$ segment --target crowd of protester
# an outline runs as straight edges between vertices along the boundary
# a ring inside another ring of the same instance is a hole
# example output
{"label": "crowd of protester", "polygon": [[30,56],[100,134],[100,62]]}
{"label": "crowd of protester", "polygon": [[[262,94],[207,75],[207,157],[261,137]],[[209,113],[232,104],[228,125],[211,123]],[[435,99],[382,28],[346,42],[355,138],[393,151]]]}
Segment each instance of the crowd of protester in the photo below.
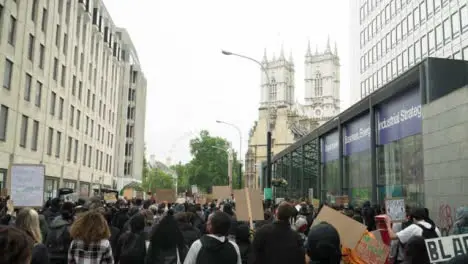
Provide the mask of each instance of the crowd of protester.
{"label": "crowd of protester", "polygon": [[[306,202],[285,201],[276,206],[268,200],[264,204],[264,220],[256,221],[252,229],[249,222],[237,221],[235,203],[231,201],[215,202],[204,204],[177,204],[138,199],[120,199],[111,204],[107,204],[97,196],[86,201],[81,199],[74,203],[63,201],[58,198],[51,199],[39,210],[28,208],[15,209],[12,201],[1,199],[0,204],[0,264],[14,263],[21,264],[93,264],[97,263],[144,264],[276,264],[319,264],[362,263],[354,259],[343,250],[338,232],[332,225],[325,222],[313,224],[315,218],[320,209]],[[424,208],[407,208],[407,222],[394,224],[387,218],[387,231],[392,242],[388,263],[423,264],[430,264],[425,245],[424,239],[439,237],[440,232]],[[367,201],[360,208],[330,205],[334,209],[367,226],[369,232],[377,230],[375,216],[386,213]],[[468,214],[464,214],[457,222],[456,232],[466,232],[468,225]],[[450,263],[468,263],[467,255],[451,259]]]}

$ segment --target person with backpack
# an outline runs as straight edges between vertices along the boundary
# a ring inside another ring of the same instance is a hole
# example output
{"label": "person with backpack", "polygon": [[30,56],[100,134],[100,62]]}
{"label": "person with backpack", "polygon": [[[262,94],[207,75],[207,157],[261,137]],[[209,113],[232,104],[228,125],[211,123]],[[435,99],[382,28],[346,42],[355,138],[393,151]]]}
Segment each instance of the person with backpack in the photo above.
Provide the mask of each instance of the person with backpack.
{"label": "person with backpack", "polygon": [[207,223],[207,229],[209,234],[203,236],[192,244],[183,263],[186,264],[242,264],[242,260],[239,247],[235,242],[228,239],[229,232],[231,224],[231,217],[227,214],[221,211],[217,211],[209,216]]}
{"label": "person with backpack", "polygon": [[65,202],[61,207],[60,211],[60,215],[51,222],[46,240],[45,239],[45,244],[48,250],[50,264],[67,264],[68,251],[70,244],[72,240],[70,234],[70,228],[73,222],[74,214],[73,215],[74,204],[70,202]]}
{"label": "person with backpack", "polygon": [[413,223],[404,229],[396,233],[393,230],[391,226],[391,220],[387,215],[387,227],[389,235],[392,240],[399,240],[404,246],[413,236],[420,236],[425,239],[436,238],[441,236],[440,230],[434,225],[432,225],[424,220],[427,219],[426,212],[424,208],[414,208],[409,216],[413,219]]}

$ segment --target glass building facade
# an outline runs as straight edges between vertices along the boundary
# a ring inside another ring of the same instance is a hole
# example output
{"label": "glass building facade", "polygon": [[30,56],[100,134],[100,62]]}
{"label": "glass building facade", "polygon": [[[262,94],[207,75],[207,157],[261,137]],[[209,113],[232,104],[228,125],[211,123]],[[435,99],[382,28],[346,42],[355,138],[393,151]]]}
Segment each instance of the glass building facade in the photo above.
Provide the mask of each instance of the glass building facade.
{"label": "glass building facade", "polygon": [[403,197],[408,205],[424,206],[424,164],[423,141],[423,120],[422,109],[423,105],[431,102],[467,84],[467,62],[444,59],[428,58],[399,77],[354,105],[332,120],[326,123],[275,156],[272,161],[272,178],[285,178],[289,184],[287,188],[274,188],[274,197],[279,198],[308,198],[308,189],[314,189],[314,197],[332,204],[337,196],[348,196],[350,204],[359,205],[366,201],[382,205],[387,198]]}

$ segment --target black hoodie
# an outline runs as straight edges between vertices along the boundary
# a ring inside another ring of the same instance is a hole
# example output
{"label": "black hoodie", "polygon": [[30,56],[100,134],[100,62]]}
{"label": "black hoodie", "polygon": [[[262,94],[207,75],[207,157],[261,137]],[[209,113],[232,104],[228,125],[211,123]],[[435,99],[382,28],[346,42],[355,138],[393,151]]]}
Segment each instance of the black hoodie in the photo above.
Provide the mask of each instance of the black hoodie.
{"label": "black hoodie", "polygon": [[218,264],[220,263],[225,264],[238,264],[238,254],[236,249],[234,245],[225,237],[216,238],[210,235],[203,235],[200,240],[202,246],[197,255],[196,264]]}

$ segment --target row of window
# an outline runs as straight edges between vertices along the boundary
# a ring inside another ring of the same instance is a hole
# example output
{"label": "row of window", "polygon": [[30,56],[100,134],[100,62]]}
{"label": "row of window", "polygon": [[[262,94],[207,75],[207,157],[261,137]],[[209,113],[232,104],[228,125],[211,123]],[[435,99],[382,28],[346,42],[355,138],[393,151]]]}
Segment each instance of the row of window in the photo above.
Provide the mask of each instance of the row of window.
{"label": "row of window", "polygon": [[[421,42],[420,49],[415,51],[415,55],[418,56],[421,50],[423,56],[427,55],[427,51],[430,54],[441,47],[462,34],[468,31],[468,9],[466,5],[464,5],[441,23],[436,26],[421,38]],[[380,41],[361,57],[360,62],[360,67],[361,73],[363,73],[388,53],[410,34],[412,28],[407,28],[408,23],[404,23],[406,19],[400,23]]]}
{"label": "row of window", "polygon": [[[64,106],[64,98],[58,96],[56,92],[52,91],[50,101],[50,109],[49,113],[53,117],[57,115],[58,120],[63,120]],[[25,83],[23,99],[27,102],[31,102],[31,96],[33,88],[32,76],[26,72],[25,77]],[[70,108],[70,126],[73,127],[76,120],[76,129],[79,130],[81,121],[81,112],[76,106],[76,119],[75,116],[75,106],[71,105]],[[36,81],[34,104],[36,107],[41,108],[42,95],[43,85],[40,81]],[[7,84],[10,86],[13,66],[13,63],[7,59],[5,63],[5,67],[4,80],[8,80]],[[100,99],[98,113],[100,118],[106,121],[106,106]],[[98,139],[104,144],[104,126],[98,125]],[[109,124],[115,125],[115,115],[109,108],[109,117],[112,116],[109,120]],[[89,119],[86,115],[86,127],[85,134],[88,135]],[[93,137],[94,120],[91,120],[91,131],[90,136]],[[113,135],[108,132],[109,138],[112,138],[108,146],[112,148]],[[93,93],[93,109],[94,110],[95,95]],[[88,90],[88,102],[89,104],[90,90]],[[58,103],[58,110],[57,107],[57,101]]]}
{"label": "row of window", "polygon": [[[407,50],[404,51],[390,62],[385,65],[372,75],[368,78],[361,82],[361,99],[368,95],[376,89],[380,87],[387,82],[396,77],[401,73],[425,57],[426,56],[418,57],[415,56],[415,52],[420,50],[420,43],[416,42],[415,44],[410,46]],[[458,60],[468,60],[468,45],[463,50],[455,52],[454,54],[448,57]],[[421,38],[421,41],[424,41],[425,37]]]}
{"label": "row of window", "polygon": [[[33,151],[38,151],[38,143],[39,135],[41,134],[39,121],[32,119],[26,115],[22,115],[21,122],[19,142],[19,146],[23,148],[29,148]],[[49,156],[55,155],[56,158],[61,158],[62,132],[49,127],[47,134],[46,154]],[[97,149],[95,151],[95,169],[103,170],[108,173],[112,173],[112,155],[106,154],[105,164],[103,167],[103,162],[104,152]],[[0,105],[0,141],[6,141],[8,123],[9,111],[10,111],[8,107],[4,105]],[[78,159],[79,143],[78,139],[73,139],[72,137],[68,137],[67,154],[67,161],[71,162],[73,157],[73,163],[78,164]],[[83,165],[86,166],[91,167],[92,149],[91,145],[84,144],[82,151],[83,153]],[[31,137],[29,136],[30,132],[30,119],[32,123]],[[55,150],[54,147],[54,137],[55,139]]]}
{"label": "row of window", "polygon": [[[409,14],[398,24],[403,28],[399,31],[403,31],[403,36],[407,31],[411,31],[424,23],[435,14],[439,12],[441,8],[445,6],[449,3],[448,0],[422,0]],[[405,4],[405,0],[393,0],[378,14],[375,17],[366,27],[364,27],[360,34],[360,42],[361,48],[365,46],[369,42],[396,16]]]}

